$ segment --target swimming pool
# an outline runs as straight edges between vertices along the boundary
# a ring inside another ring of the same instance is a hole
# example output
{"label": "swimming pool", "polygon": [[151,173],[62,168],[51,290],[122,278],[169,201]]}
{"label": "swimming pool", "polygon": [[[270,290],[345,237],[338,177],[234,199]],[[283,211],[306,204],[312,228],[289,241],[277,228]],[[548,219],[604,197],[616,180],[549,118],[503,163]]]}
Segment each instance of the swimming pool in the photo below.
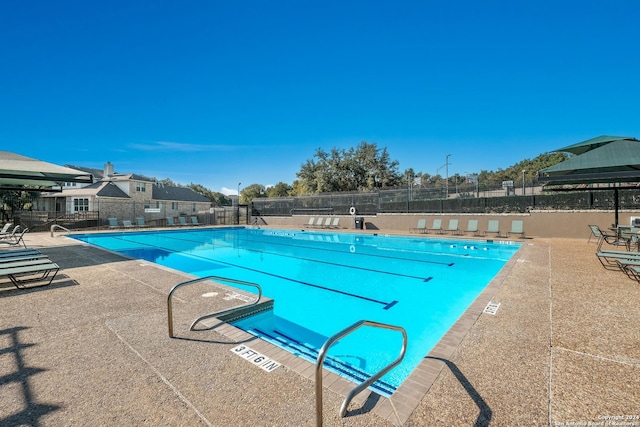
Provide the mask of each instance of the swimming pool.
{"label": "swimming pool", "polygon": [[[216,275],[261,284],[264,295],[274,299],[274,309],[238,321],[233,324],[315,363],[317,351],[329,337],[361,319],[401,326],[407,330],[409,342],[404,361],[372,386],[381,395],[390,395],[422,360],[518,249],[521,244],[437,238],[383,236],[364,234],[241,228],[202,229],[71,235],[82,241],[198,276]],[[401,335],[397,332],[372,328],[360,328],[331,347],[324,366],[341,375],[359,382],[397,358],[401,345]]]}

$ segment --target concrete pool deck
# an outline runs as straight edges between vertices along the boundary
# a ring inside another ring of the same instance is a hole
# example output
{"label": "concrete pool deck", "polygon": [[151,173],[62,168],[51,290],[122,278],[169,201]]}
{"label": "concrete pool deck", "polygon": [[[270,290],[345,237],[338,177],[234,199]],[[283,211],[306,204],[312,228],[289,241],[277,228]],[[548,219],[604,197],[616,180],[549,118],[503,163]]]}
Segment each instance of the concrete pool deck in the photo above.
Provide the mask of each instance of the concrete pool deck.
{"label": "concrete pool deck", "polygon": [[[18,291],[7,279],[0,280],[0,425],[55,425],[246,426],[315,425],[315,388],[313,366],[217,321],[208,322],[208,330],[188,331],[189,324],[197,315],[243,303],[225,288],[202,284],[178,291],[174,302],[175,338],[169,338],[167,330],[167,294],[174,285],[193,277],[138,260],[132,260],[61,236],[53,237],[46,233],[28,233],[25,240],[28,246],[42,251],[62,267],[52,286]],[[520,251],[424,362],[420,373],[411,376],[389,400],[373,394],[358,397],[350,406],[347,417],[339,418],[338,410],[351,385],[326,375],[324,381],[324,426],[576,425],[611,421],[640,426],[640,385],[640,285],[620,272],[604,270],[594,255],[596,245],[586,239],[526,239]],[[283,364],[269,373],[231,351],[242,344]],[[501,304],[495,315],[480,313],[489,300]]]}

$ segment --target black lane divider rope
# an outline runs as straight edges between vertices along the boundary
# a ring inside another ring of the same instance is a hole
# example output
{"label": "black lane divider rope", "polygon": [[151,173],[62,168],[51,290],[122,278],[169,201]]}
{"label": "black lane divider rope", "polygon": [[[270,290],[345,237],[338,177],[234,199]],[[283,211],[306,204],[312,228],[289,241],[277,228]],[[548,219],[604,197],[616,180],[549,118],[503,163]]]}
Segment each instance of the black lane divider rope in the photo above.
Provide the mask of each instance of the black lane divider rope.
{"label": "black lane divider rope", "polygon": [[[359,270],[382,274],[390,275],[396,277],[402,277],[421,280],[425,282],[430,281],[433,277],[416,276],[393,272],[356,266],[340,263],[338,263],[303,257],[290,255],[285,255],[274,252],[245,248],[241,248],[245,251],[257,253],[265,253],[273,255],[305,261],[325,264],[339,267]],[[189,254],[191,256],[210,261],[223,262],[216,259],[209,258],[193,254]],[[172,249],[168,249],[164,247],[155,245],[144,244],[151,247],[158,247],[178,254],[178,252]],[[228,248],[233,248],[233,246],[225,243],[217,243],[219,247],[223,245]],[[438,264],[450,267],[454,265],[453,263],[438,263]],[[138,243],[137,241],[120,238],[121,240],[134,243]],[[178,241],[182,239],[174,239]]]}
{"label": "black lane divider rope", "polygon": [[[218,260],[207,258],[192,254],[188,255],[210,262],[210,261],[257,273],[300,284],[348,296],[383,305],[383,309],[389,309],[399,301],[386,302],[360,295],[354,294],[331,288],[302,281],[268,272]],[[174,250],[154,245],[145,245],[154,248],[159,248],[174,253],[179,253]],[[119,239],[127,242],[138,243],[138,242],[120,238]],[[426,281],[431,279],[429,277]],[[422,279],[421,277],[417,279]]]}

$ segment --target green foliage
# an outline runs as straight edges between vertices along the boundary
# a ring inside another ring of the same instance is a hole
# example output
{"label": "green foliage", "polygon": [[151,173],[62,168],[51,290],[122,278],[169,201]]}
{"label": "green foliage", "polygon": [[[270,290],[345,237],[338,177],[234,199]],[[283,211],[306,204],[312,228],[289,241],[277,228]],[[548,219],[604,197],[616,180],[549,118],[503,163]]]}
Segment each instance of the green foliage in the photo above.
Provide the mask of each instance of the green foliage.
{"label": "green foliage", "polygon": [[350,191],[364,191],[382,187],[392,187],[400,184],[401,178],[397,170],[398,162],[391,160],[386,148],[379,149],[376,144],[372,144],[362,141],[357,148],[352,148],[348,150],[332,148],[330,152],[325,152],[322,148],[318,148],[312,159],[308,160],[297,174],[300,187],[305,188],[311,193]]}
{"label": "green foliage", "polygon": [[210,200],[213,206],[227,206],[232,204],[232,200],[223,194],[218,192],[215,192],[199,184],[192,183],[186,186],[186,187],[202,195]]}
{"label": "green foliage", "polygon": [[266,197],[286,197],[292,192],[293,188],[292,186],[283,182],[278,182],[275,186],[269,187],[266,191]]}
{"label": "green foliage", "polygon": [[239,200],[241,204],[247,204],[251,202],[255,198],[261,198],[266,197],[266,189],[264,185],[258,184],[252,184],[243,188],[240,194]]}

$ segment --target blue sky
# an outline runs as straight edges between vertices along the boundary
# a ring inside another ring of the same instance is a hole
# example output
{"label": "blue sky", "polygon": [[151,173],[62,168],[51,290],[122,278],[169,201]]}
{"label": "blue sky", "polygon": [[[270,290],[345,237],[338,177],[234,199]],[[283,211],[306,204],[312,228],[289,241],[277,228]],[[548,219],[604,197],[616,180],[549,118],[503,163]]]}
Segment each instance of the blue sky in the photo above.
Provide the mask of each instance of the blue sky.
{"label": "blue sky", "polygon": [[637,27],[640,5],[637,1],[385,1],[159,1],[24,1],[4,2],[0,8],[0,149],[55,163],[101,168],[109,160],[118,172],[133,172],[186,184],[199,183],[215,191],[235,192],[238,185],[292,183],[305,160],[311,159],[317,148],[351,148],[365,141],[385,147],[403,171],[408,168],[434,175],[450,155],[449,174],[496,170],[554,149],[604,134],[640,137],[640,38]]}

